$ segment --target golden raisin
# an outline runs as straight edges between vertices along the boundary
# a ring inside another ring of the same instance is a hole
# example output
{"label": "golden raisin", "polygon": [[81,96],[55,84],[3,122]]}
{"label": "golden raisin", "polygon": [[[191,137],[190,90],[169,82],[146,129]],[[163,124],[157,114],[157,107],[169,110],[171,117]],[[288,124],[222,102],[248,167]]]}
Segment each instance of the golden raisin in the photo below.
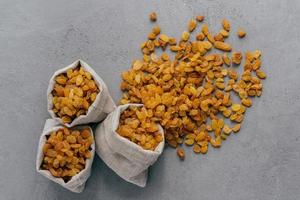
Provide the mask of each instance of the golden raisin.
{"label": "golden raisin", "polygon": [[222,25],[225,30],[229,32],[230,30],[230,25],[228,21],[229,20],[223,19],[222,21]]}
{"label": "golden raisin", "polygon": [[155,36],[161,33],[159,32],[161,31],[159,26],[154,26],[152,30],[152,33],[156,34],[155,35]]}
{"label": "golden raisin", "polygon": [[[90,147],[93,142],[93,138],[92,138],[88,129],[85,129],[80,132],[79,130],[72,130],[72,135],[70,129],[66,128],[63,128],[58,130],[51,133],[50,136],[46,141],[43,147],[44,156],[43,161],[41,168],[44,170],[49,170],[52,175],[56,177],[63,178],[65,182],[69,181],[71,176],[78,174],[84,167],[86,159],[92,158],[92,154],[90,150]],[[82,140],[80,145],[75,137],[81,135],[85,135],[85,140]],[[72,170],[72,173],[62,173],[65,171],[69,171]],[[55,144],[54,146],[51,144]]]}
{"label": "golden raisin", "polygon": [[238,111],[241,109],[241,105],[239,104],[233,104],[231,107],[233,111],[237,112]]}
{"label": "golden raisin", "polygon": [[236,133],[240,130],[241,126],[241,124],[237,124],[233,126],[232,129],[233,132]]}
{"label": "golden raisin", "polygon": [[201,147],[197,144],[196,143],[193,147],[193,151],[198,154],[199,153],[201,152]]}
{"label": "golden raisin", "polygon": [[182,34],[181,40],[182,39],[184,41],[185,41],[189,40],[190,34],[186,31],[185,30]]}
{"label": "golden raisin", "polygon": [[242,54],[239,52],[233,52],[232,55],[232,62],[235,64],[239,65],[241,62],[242,58]]}
{"label": "golden raisin", "polygon": [[196,35],[196,39],[200,41],[203,41],[205,39],[205,35],[201,32],[200,33]]}
{"label": "golden raisin", "polygon": [[177,154],[180,159],[183,160],[185,159],[185,154],[184,149],[180,148],[177,148]]}
{"label": "golden raisin", "polygon": [[203,21],[205,17],[202,15],[198,15],[196,18],[197,21],[202,22]]}
{"label": "golden raisin", "polygon": [[246,32],[241,28],[239,28],[237,34],[239,38],[242,38],[246,36]]}
{"label": "golden raisin", "polygon": [[188,28],[189,32],[191,32],[196,28],[197,24],[196,20],[195,19],[191,19],[188,24]]}
{"label": "golden raisin", "polygon": [[230,44],[224,42],[216,41],[214,44],[215,48],[216,48],[223,51],[231,51],[231,47]]}
{"label": "golden raisin", "polygon": [[153,22],[155,22],[157,19],[157,14],[155,12],[151,12],[149,16],[150,20]]}
{"label": "golden raisin", "polygon": [[256,73],[257,77],[261,79],[265,79],[266,78],[266,74],[262,71],[261,70],[257,70]]}

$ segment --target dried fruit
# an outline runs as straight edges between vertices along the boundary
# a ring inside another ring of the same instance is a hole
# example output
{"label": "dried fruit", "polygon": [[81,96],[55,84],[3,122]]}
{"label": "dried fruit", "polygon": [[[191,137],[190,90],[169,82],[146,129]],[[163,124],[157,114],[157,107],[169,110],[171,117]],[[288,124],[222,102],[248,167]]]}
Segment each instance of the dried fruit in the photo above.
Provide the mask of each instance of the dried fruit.
{"label": "dried fruit", "polygon": [[169,37],[167,35],[163,34],[162,33],[159,37],[160,40],[166,43],[170,42],[169,41]]}
{"label": "dried fruit", "polygon": [[194,144],[194,139],[186,139],[185,142],[186,145],[190,146]]}
{"label": "dried fruit", "polygon": [[199,153],[201,152],[201,147],[197,144],[196,143],[193,147],[193,151],[198,154]]}
{"label": "dried fruit", "polygon": [[241,28],[239,28],[237,32],[238,37],[242,38],[246,36],[246,32]]}
{"label": "dried fruit", "polygon": [[[217,148],[221,146],[222,140],[226,140],[231,132],[237,132],[240,128],[246,109],[252,105],[250,97],[261,96],[263,87],[261,78],[265,77],[264,73],[260,70],[261,66],[261,51],[245,52],[243,60],[242,52],[234,52],[230,57],[228,53],[209,52],[210,50],[217,49],[225,51],[231,51],[233,47],[228,43],[223,42],[229,36],[230,26],[228,20],[222,20],[223,29],[219,31],[216,35],[212,35],[206,22],[202,25],[201,32],[196,35],[196,39],[192,40],[188,31],[183,32],[178,44],[174,38],[167,36],[168,39],[160,33],[160,38],[152,41],[147,40],[142,45],[143,58],[137,66],[137,70],[131,69],[123,73],[123,81],[120,85],[124,95],[120,101],[121,104],[132,103],[143,103],[147,114],[137,114],[140,120],[148,117],[150,123],[154,124],[158,123],[164,128],[165,138],[168,145],[175,148],[184,143],[189,146],[193,146],[194,152],[205,154],[208,150],[208,143]],[[164,52],[159,56],[155,54],[156,48],[160,47],[164,50],[168,46],[175,55],[175,59],[174,57]],[[243,67],[243,73],[238,73],[230,63],[240,64],[244,60]],[[133,138],[133,128],[129,129],[125,126],[126,130],[122,130],[123,134]],[[224,123],[225,117],[238,124],[231,128]],[[195,21],[191,20],[189,24],[190,31],[194,31]],[[239,96],[239,101],[234,101],[233,95]],[[254,76],[252,72],[255,72],[258,77]],[[202,22],[202,19],[195,19]]]}
{"label": "dried fruit", "polygon": [[266,78],[266,74],[262,71],[261,70],[257,70],[256,73],[257,77],[261,79],[265,79]]}
{"label": "dried fruit", "polygon": [[230,134],[232,130],[231,129],[228,125],[224,125],[223,130],[223,132],[227,135],[229,135]]}
{"label": "dried fruit", "polygon": [[191,19],[188,24],[188,28],[189,32],[191,32],[195,29],[197,25],[197,21],[195,19]]}
{"label": "dried fruit", "polygon": [[243,105],[248,106],[246,107],[250,107],[252,104],[252,103],[251,99],[247,98],[248,99],[245,98],[243,99],[241,100],[243,101],[241,101]]}
{"label": "dried fruit", "polygon": [[229,32],[230,30],[230,25],[228,21],[229,20],[223,19],[222,21],[222,25],[225,30]]}
{"label": "dried fruit", "polygon": [[154,40],[156,37],[156,35],[152,32],[148,34],[148,39],[150,40]]}
{"label": "dried fruit", "polygon": [[196,135],[195,140],[197,142],[205,140],[207,135],[204,131],[201,131],[200,133]]}
{"label": "dried fruit", "polygon": [[186,31],[183,32],[181,37],[182,41],[186,41],[189,40],[190,34]]}
{"label": "dried fruit", "polygon": [[205,17],[202,15],[198,15],[196,18],[197,21],[202,22],[203,21]]}
{"label": "dried fruit", "polygon": [[232,55],[232,62],[235,64],[239,65],[241,63],[242,59],[242,53],[240,52],[233,52]]}
{"label": "dried fruit", "polygon": [[[52,100],[53,106],[52,111],[65,123],[70,123],[76,118],[81,115],[85,115],[90,107],[95,101],[98,94],[100,92],[98,86],[89,72],[85,70],[82,66],[79,66],[74,69],[70,69],[65,73],[58,75],[55,79],[56,83],[54,84],[54,88],[52,92],[53,99]],[[140,67],[135,69],[140,70]]]}
{"label": "dried fruit", "polygon": [[253,58],[258,59],[261,57],[261,51],[259,50],[257,50],[252,53]]}
{"label": "dried fruit", "polygon": [[255,59],[252,64],[252,69],[255,71],[259,69],[261,65],[261,60],[257,59]]}
{"label": "dried fruit", "polygon": [[152,30],[152,32],[156,37],[156,35],[160,34],[161,30],[159,26],[154,26]]}
{"label": "dried fruit", "polygon": [[228,55],[229,54],[224,53],[226,54],[223,54],[223,58],[222,56],[223,60],[223,62],[228,66],[232,65],[231,64],[231,61]]}
{"label": "dried fruit", "polygon": [[221,137],[219,136],[217,136],[214,140],[214,138],[210,140],[211,145],[216,148],[220,147],[222,143]]}
{"label": "dried fruit", "polygon": [[208,26],[209,25],[205,23],[204,25],[203,23],[202,29],[202,33],[206,36],[207,36],[209,32]]}
{"label": "dried fruit", "polygon": [[241,109],[241,105],[239,104],[233,104],[231,107],[233,111],[237,112]]}
{"label": "dried fruit", "polygon": [[214,43],[214,47],[217,49],[224,51],[231,51],[231,47],[230,44],[223,42],[217,41]]}
{"label": "dried fruit", "polygon": [[205,39],[205,35],[201,32],[200,33],[196,35],[196,40],[203,41]]}
{"label": "dried fruit", "polygon": [[155,22],[157,19],[157,14],[155,12],[151,12],[149,16],[150,20],[153,22]]}
{"label": "dried fruit", "polygon": [[229,32],[223,29],[220,31],[220,34],[225,38],[227,38],[229,36]]}
{"label": "dried fruit", "polygon": [[163,139],[161,134],[158,129],[158,125],[154,122],[150,120],[152,119],[149,117],[150,111],[144,107],[140,107],[130,106],[122,112],[120,117],[119,126],[116,131],[120,136],[124,137],[140,146],[146,150],[154,150]]}
{"label": "dried fruit", "polygon": [[237,124],[233,126],[232,129],[233,132],[236,133],[240,130],[241,126],[241,124]]}
{"label": "dried fruit", "polygon": [[208,150],[208,145],[202,145],[200,151],[202,154],[206,154]]}
{"label": "dried fruit", "polygon": [[220,33],[219,33],[215,35],[214,38],[215,41],[219,41],[223,42],[224,40],[224,36]]}
{"label": "dried fruit", "polygon": [[172,45],[176,45],[176,39],[172,37],[170,37],[169,40],[169,44]]}
{"label": "dried fruit", "polygon": [[208,33],[206,37],[207,37],[208,41],[213,44],[215,41],[213,36],[209,33]]}
{"label": "dried fruit", "polygon": [[171,46],[170,49],[171,51],[176,52],[181,50],[182,48],[179,46]]}
{"label": "dried fruit", "polygon": [[89,129],[78,130],[74,129],[63,128],[58,130],[51,133],[46,137],[47,139],[43,147],[43,151],[44,155],[43,161],[41,165],[41,169],[45,170],[49,170],[52,175],[56,177],[63,178],[64,181],[67,182],[75,175],[85,168],[86,160],[91,158],[92,154],[90,149],[93,142],[93,138],[91,134]]}
{"label": "dried fruit", "polygon": [[185,154],[184,149],[180,148],[177,148],[177,154],[180,159],[183,160],[185,159]]}

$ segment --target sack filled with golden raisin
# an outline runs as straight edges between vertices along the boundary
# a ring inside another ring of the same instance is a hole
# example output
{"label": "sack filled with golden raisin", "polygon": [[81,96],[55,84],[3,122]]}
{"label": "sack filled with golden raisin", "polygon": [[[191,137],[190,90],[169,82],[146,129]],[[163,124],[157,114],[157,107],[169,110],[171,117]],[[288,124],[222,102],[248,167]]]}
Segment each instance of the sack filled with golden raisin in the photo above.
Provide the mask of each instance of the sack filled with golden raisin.
{"label": "sack filled with golden raisin", "polygon": [[162,127],[151,120],[147,111],[142,104],[128,104],[119,106],[111,113],[107,117],[95,130],[96,152],[103,161],[124,180],[142,187],[146,186],[149,165],[150,166],[154,164],[163,151],[164,147],[164,133]]}
{"label": "sack filled with golden raisin", "polygon": [[78,60],[70,65],[62,69],[56,71],[50,80],[49,86],[47,91],[48,103],[48,111],[53,119],[58,121],[68,127],[102,121],[108,114],[114,110],[116,106],[108,91],[106,84],[88,64],[81,60]]}
{"label": "sack filled with golden raisin", "polygon": [[57,183],[63,187],[73,192],[79,193],[83,191],[85,184],[91,173],[91,168],[95,152],[95,144],[92,129],[88,126],[78,126],[71,128],[67,128],[62,126],[56,121],[52,119],[48,119],[45,124],[44,129],[39,141],[38,151],[36,163],[36,171],[49,179]]}

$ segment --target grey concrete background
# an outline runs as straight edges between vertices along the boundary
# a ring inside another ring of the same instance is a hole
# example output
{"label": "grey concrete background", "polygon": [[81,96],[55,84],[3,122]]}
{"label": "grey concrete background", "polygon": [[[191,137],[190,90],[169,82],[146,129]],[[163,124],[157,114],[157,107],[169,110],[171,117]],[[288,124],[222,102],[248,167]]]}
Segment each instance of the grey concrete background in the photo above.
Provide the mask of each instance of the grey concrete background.
{"label": "grey concrete background", "polygon": [[[144,0],[71,0],[53,0],[49,1],[31,0],[0,0],[0,111],[0,200],[18,200],[83,199],[87,200],[98,199],[104,200],[131,199],[214,199],[233,200],[300,200],[300,36],[300,1],[262,0],[249,1],[195,0],[154,1]],[[254,101],[254,106],[248,110],[240,133],[229,138],[219,150],[210,148],[207,155],[194,155],[187,147],[187,157],[185,162],[179,162],[174,150],[167,148],[156,164],[151,168],[147,188],[139,188],[122,180],[97,157],[94,162],[91,177],[87,183],[85,191],[81,194],[73,194],[35,172],[35,161],[38,141],[45,121],[49,116],[46,110],[46,90],[49,79],[54,71],[71,63],[76,59],[81,58],[86,61],[101,75],[108,86],[115,101],[119,99],[120,72],[129,68],[131,61],[140,56],[139,46],[151,28],[151,24],[148,20],[148,13],[154,10],[158,13],[158,21],[165,33],[178,37],[185,28],[188,20],[195,15],[204,14],[214,31],[220,28],[220,20],[226,16],[232,23],[234,31],[238,25],[244,27],[248,33],[247,37],[241,41],[232,36],[230,40],[236,49],[249,50],[261,49],[263,53],[263,68],[269,76],[264,83],[264,92],[261,98]]]}

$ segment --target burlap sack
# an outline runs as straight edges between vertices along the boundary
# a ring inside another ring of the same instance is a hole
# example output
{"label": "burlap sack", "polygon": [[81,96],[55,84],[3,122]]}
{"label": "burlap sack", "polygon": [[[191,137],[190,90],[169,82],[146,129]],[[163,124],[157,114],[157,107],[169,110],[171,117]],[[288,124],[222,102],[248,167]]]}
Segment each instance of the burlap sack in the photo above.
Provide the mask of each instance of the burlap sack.
{"label": "burlap sack", "polygon": [[[91,173],[92,162],[93,162],[95,151],[95,141],[91,146],[92,151],[91,149],[92,156],[91,158],[86,160],[86,164],[85,168],[76,175],[72,177],[66,184],[62,178],[57,178],[51,175],[51,173],[47,170],[43,170],[41,169],[41,165],[43,161],[44,156],[43,151],[43,145],[45,144],[46,140],[46,135],[48,135],[52,132],[64,127],[58,124],[58,122],[52,119],[48,119],[45,124],[44,129],[39,141],[38,151],[37,155],[36,164],[36,168],[37,172],[41,174],[47,178],[59,184],[63,187],[73,192],[79,193],[83,191],[85,184]],[[88,126],[76,126],[78,127],[73,127],[80,130],[84,128],[89,128],[91,132],[92,136],[93,134],[92,129]]]}
{"label": "burlap sack", "polygon": [[81,66],[92,75],[100,91],[96,98],[95,102],[90,106],[86,114],[87,115],[82,115],[73,120],[70,124],[64,124],[64,125],[68,127],[72,127],[76,125],[88,124],[89,123],[102,121],[106,116],[116,108],[115,104],[109,93],[107,86],[104,82],[98,75],[88,64],[81,60],[77,60],[77,61],[62,69],[56,71],[52,77],[51,77],[47,91],[48,106],[47,104],[48,111],[52,118],[58,121],[62,124],[63,123],[61,119],[55,115],[56,114],[52,111],[53,105],[52,101],[53,97],[51,93],[53,89],[55,82],[55,77],[60,74],[67,72],[68,69],[73,69],[79,66]]}
{"label": "burlap sack", "polygon": [[141,187],[145,186],[147,181],[148,167],[154,164],[163,151],[164,147],[164,135],[162,127],[159,124],[159,129],[163,136],[163,140],[157,147],[155,151],[145,150],[141,147],[116,133],[116,129],[118,128],[120,115],[127,107],[131,105],[138,106],[142,106],[142,104],[128,104],[119,106],[111,113],[108,116],[95,130],[96,152],[105,163],[122,178],[127,181],[137,185]]}

